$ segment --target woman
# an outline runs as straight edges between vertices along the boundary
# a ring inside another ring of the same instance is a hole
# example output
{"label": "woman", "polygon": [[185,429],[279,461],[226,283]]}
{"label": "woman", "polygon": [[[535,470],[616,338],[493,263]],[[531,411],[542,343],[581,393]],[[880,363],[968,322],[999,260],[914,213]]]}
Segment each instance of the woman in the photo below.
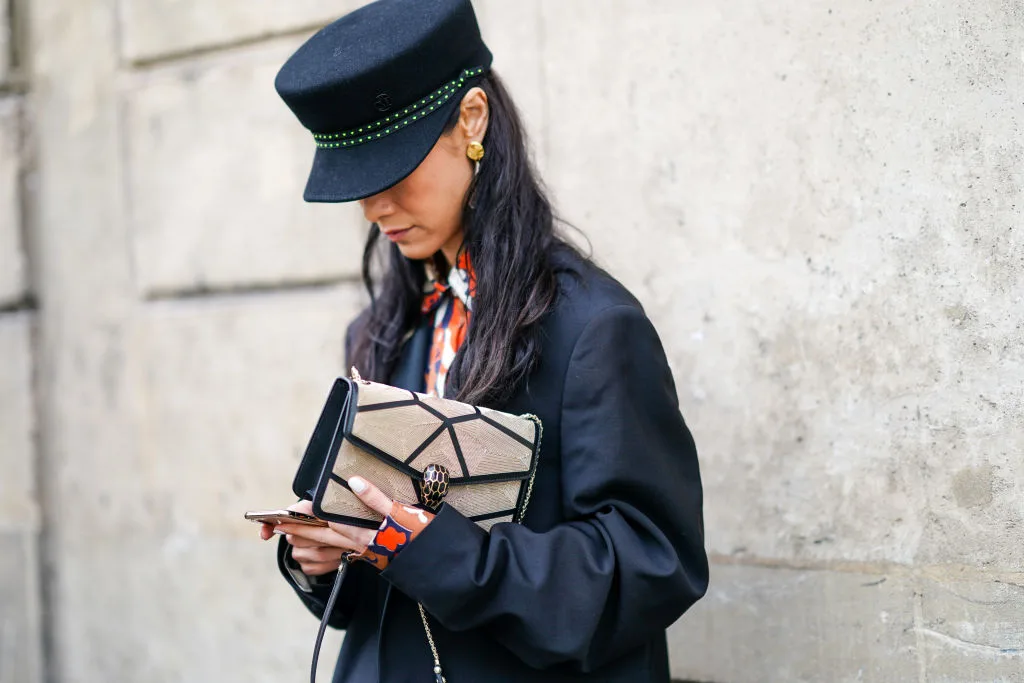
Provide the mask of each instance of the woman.
{"label": "woman", "polygon": [[[385,543],[376,531],[334,524],[322,529],[285,524],[260,530],[264,540],[278,533],[281,570],[311,612],[321,617],[342,553],[360,553],[343,579],[339,601],[328,623],[347,632],[334,675],[335,683],[428,681],[432,657],[416,603],[430,615],[433,639],[450,683],[567,681],[666,682],[669,676],[665,629],[706,592],[708,576],[701,517],[702,495],[695,446],[679,412],[674,384],[657,334],[634,297],[565,242],[556,231],[551,208],[530,166],[520,120],[507,92],[493,71],[469,0],[379,0],[331,24],[299,49],[277,75],[276,88],[302,123],[313,132],[318,148],[304,197],[309,201],[358,201],[372,226],[364,257],[364,278],[374,303],[347,330],[347,360],[370,379],[518,414],[535,413],[544,423],[544,438],[532,501],[523,525],[497,524],[488,534],[447,505],[434,514],[406,514],[371,483],[354,477],[348,483],[364,502],[407,533],[405,543]],[[387,256],[379,278],[371,277],[376,254]],[[312,512],[305,500],[291,509]]]}

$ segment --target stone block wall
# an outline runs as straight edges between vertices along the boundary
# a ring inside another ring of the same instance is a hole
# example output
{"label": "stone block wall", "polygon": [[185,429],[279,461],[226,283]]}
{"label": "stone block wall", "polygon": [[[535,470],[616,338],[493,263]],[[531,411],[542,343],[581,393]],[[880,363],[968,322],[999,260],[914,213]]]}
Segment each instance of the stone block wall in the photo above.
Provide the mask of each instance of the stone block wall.
{"label": "stone block wall", "polygon": [[[546,48],[548,176],[566,216],[589,232],[598,255],[638,293],[668,344],[684,409],[700,448],[706,489],[707,539],[714,561],[711,593],[673,631],[675,672],[709,681],[1024,681],[1024,514],[1020,505],[1024,478],[1024,192],[1024,111],[1011,94],[1024,91],[1024,9],[1019,4],[760,2],[688,3],[652,1],[543,4],[545,26],[572,28],[572,40],[549,40]],[[608,45],[644,46],[626,54]]]}
{"label": "stone block wall", "polygon": [[33,358],[31,347],[33,316],[29,311],[7,311],[0,313],[0,401],[0,516],[0,654],[0,683],[35,683],[41,680],[41,633],[40,571],[38,548],[40,520],[36,481],[35,423],[32,384]]}
{"label": "stone block wall", "polygon": [[127,217],[131,227],[138,285],[145,296],[178,296],[186,292],[326,282],[355,277],[359,264],[351,255],[362,252],[362,234],[349,227],[356,216],[354,207],[326,207],[298,202],[310,161],[307,136],[272,91],[275,72],[299,42],[296,37],[204,57],[185,59],[131,71],[123,98],[126,191],[132,202]]}
{"label": "stone block wall", "polygon": [[[1018,681],[1024,668],[1024,299],[1023,8],[1007,0],[968,3],[614,0],[476,0],[484,34],[528,124],[535,157],[562,216],[588,236],[596,257],[640,297],[662,335],[702,458],[713,586],[670,632],[674,676],[711,683],[798,681]],[[0,22],[0,355],[0,683],[132,681],[300,681],[316,625],[278,580],[270,546],[259,544],[241,511],[290,501],[289,480],[331,377],[340,371],[343,326],[364,301],[356,275],[365,227],[356,207],[305,205],[299,200],[313,145],[272,91],[274,70],[314,28],[358,5],[359,0],[15,0]],[[265,636],[269,620],[285,635]]]}
{"label": "stone block wall", "polygon": [[28,294],[26,264],[21,227],[21,198],[20,191],[22,127],[22,94],[10,91],[0,91],[0,259],[0,306],[7,311],[23,307]]}
{"label": "stone block wall", "polygon": [[36,361],[33,346],[36,318],[32,306],[23,231],[22,180],[25,169],[23,150],[24,128],[23,124],[24,92],[14,54],[12,13],[0,3],[0,541],[0,683],[42,683],[42,626],[39,553],[40,507],[37,483],[36,409],[33,383]]}

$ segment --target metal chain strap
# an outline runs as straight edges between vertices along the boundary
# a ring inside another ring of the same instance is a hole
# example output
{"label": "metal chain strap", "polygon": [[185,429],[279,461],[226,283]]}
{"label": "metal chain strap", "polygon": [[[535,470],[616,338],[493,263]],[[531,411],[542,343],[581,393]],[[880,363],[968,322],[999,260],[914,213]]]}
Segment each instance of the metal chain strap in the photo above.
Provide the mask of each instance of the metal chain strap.
{"label": "metal chain strap", "polygon": [[[522,509],[519,514],[517,522],[521,523],[524,518],[531,498],[537,471],[539,468],[539,462],[537,467],[534,467],[528,482],[527,489],[524,499]],[[538,416],[531,414],[525,414],[520,417],[528,419],[535,423],[537,429],[536,438],[536,451],[539,456],[543,435],[543,424]]]}
{"label": "metal chain strap", "polygon": [[[435,683],[447,683],[447,679],[443,675],[443,670],[440,662],[439,655],[429,624],[428,617],[422,604],[417,603],[418,608],[432,655],[434,659],[434,665]],[[516,523],[522,523],[532,495],[537,468],[535,467],[529,479],[521,510],[517,516]],[[543,434],[543,424],[539,417],[531,413],[520,416],[533,422],[537,428],[535,449],[539,455]]]}
{"label": "metal chain strap", "polygon": [[439,656],[428,621],[428,617],[422,604],[417,603],[418,607],[425,631],[429,646],[431,650],[434,660],[434,666],[433,671],[435,675],[435,683],[446,683],[446,679],[443,675],[443,671],[440,663]]}

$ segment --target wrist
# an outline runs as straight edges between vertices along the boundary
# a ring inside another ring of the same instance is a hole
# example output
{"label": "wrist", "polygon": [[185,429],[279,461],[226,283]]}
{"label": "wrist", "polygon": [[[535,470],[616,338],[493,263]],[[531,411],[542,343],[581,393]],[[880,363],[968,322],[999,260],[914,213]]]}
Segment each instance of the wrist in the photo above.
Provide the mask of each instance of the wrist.
{"label": "wrist", "polygon": [[381,571],[387,568],[391,561],[425,529],[434,518],[435,514],[394,501],[389,515],[385,517],[381,525],[365,550],[352,558],[368,562]]}

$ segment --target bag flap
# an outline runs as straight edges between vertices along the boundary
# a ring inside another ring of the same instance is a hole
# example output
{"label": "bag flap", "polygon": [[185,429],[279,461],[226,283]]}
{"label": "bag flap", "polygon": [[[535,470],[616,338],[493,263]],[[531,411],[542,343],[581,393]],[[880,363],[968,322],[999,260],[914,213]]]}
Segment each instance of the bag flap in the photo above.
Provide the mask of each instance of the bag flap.
{"label": "bag flap", "polygon": [[381,384],[359,382],[358,409],[351,427],[345,435],[351,442],[416,480],[429,465],[440,465],[448,470],[452,486],[474,483],[521,480],[529,477],[535,465],[537,445],[537,425],[530,419],[468,405],[460,402],[423,395]]}
{"label": "bag flap", "polygon": [[[328,418],[318,447],[326,451],[326,462],[318,473],[312,498],[314,513],[322,519],[374,529],[383,517],[363,504],[347,486],[348,477],[359,474],[377,485],[389,498],[427,508],[421,485],[428,465],[442,465],[448,472],[448,491],[443,500],[486,530],[498,522],[520,522],[528,503],[540,447],[540,426],[536,418],[515,416],[357,379],[351,380],[347,402],[336,417]],[[329,447],[323,446],[330,431]]]}
{"label": "bag flap", "polygon": [[305,451],[299,467],[293,480],[292,489],[296,496],[302,499],[311,500],[329,461],[333,461],[332,455],[336,454],[346,425],[342,425],[342,419],[350,415],[346,410],[353,395],[357,394],[351,381],[345,378],[338,378],[332,386],[323,409]]}

